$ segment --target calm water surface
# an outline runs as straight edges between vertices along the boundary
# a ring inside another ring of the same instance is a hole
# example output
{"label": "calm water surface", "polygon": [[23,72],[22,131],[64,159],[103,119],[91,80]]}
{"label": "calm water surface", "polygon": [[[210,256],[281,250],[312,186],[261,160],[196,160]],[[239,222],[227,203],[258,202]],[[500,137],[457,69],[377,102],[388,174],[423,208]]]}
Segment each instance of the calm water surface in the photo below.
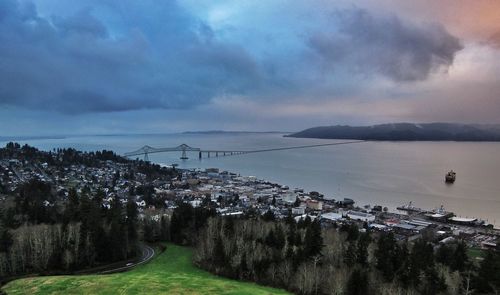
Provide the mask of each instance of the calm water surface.
{"label": "calm water surface", "polygon": [[[216,167],[246,175],[252,175],[290,186],[319,191],[329,197],[340,199],[344,197],[354,198],[358,205],[366,204],[387,206],[392,209],[410,201],[416,206],[429,209],[444,205],[446,209],[455,212],[458,216],[477,217],[487,220],[498,227],[500,223],[500,143],[417,142],[364,142],[355,144],[268,152],[216,158],[205,158],[200,161],[197,154],[190,154],[190,160],[180,161],[180,152],[174,153],[153,154],[149,156],[150,160],[158,163],[167,164],[177,163],[183,168],[197,168]],[[111,149],[120,154],[137,149],[146,144],[155,147],[171,147],[183,143],[204,149],[248,150],[333,142],[339,140],[326,140],[286,138],[279,134],[237,133],[239,134],[196,134],[70,137],[62,139],[42,139],[19,141],[47,150],[60,147],[72,147],[82,150],[90,150]],[[444,184],[444,174],[451,169],[457,171],[457,181],[452,185]]]}

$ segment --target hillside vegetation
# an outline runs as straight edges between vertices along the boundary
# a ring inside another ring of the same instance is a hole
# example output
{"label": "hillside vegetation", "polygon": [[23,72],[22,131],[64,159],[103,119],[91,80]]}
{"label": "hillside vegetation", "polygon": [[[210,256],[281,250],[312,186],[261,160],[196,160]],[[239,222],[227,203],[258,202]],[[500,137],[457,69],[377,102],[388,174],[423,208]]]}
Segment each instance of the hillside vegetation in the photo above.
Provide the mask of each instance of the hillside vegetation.
{"label": "hillside vegetation", "polygon": [[310,138],[333,139],[383,140],[402,141],[500,141],[500,127],[497,125],[470,125],[446,123],[412,124],[414,123],[397,123],[395,124],[385,124],[369,126],[361,126],[357,127],[337,125],[338,126],[325,126],[309,128],[299,132],[287,135],[287,137]]}
{"label": "hillside vegetation", "polygon": [[2,289],[10,295],[21,294],[289,294],[283,290],[260,286],[256,284],[237,281],[215,276],[192,265],[192,253],[190,248],[168,244],[166,251],[147,264],[136,268],[128,272],[108,275],[60,276],[38,277],[17,280],[9,283]]}

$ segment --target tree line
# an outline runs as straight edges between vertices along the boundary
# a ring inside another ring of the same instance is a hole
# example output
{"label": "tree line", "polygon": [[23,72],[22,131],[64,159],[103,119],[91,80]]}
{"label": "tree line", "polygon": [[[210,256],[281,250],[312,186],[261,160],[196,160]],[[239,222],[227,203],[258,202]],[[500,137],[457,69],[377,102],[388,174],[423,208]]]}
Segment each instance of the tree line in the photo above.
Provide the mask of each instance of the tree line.
{"label": "tree line", "polygon": [[500,290],[500,255],[498,250],[490,250],[484,260],[477,265],[467,256],[467,246],[462,242],[437,246],[424,239],[420,239],[412,243],[397,241],[392,233],[373,233],[369,231],[360,231],[356,225],[343,225],[331,228],[322,228],[319,221],[307,219],[297,222],[291,217],[278,221],[261,218],[232,218],[231,217],[209,217],[205,226],[197,236],[194,263],[211,272],[235,279],[249,281],[286,289],[297,294],[461,294],[491,294]]}
{"label": "tree line", "polygon": [[92,197],[88,192],[77,193],[74,189],[69,191],[68,197],[62,209],[44,205],[40,200],[45,199],[50,192],[50,186],[33,179],[21,187],[21,192],[16,200],[17,205],[7,210],[0,210],[0,277],[4,277],[29,273],[49,273],[55,271],[70,271],[126,259],[136,256],[138,249],[138,214],[137,205],[133,200],[129,200],[124,204],[117,198],[113,199],[109,208],[101,206],[102,197],[99,193]]}

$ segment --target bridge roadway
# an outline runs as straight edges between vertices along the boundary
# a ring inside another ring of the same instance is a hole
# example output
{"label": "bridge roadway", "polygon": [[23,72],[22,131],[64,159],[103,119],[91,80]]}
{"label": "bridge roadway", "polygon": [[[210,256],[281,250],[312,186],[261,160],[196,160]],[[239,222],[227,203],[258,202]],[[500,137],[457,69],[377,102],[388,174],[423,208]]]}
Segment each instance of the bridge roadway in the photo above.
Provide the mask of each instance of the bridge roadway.
{"label": "bridge roadway", "polygon": [[209,158],[213,153],[216,157],[223,156],[240,155],[244,154],[266,152],[287,150],[308,148],[341,145],[358,143],[365,142],[364,140],[357,140],[355,141],[351,141],[330,143],[307,145],[284,147],[270,148],[266,149],[250,150],[203,150],[199,148],[194,148],[189,146],[185,144],[182,144],[176,147],[158,148],[154,148],[147,145],[135,151],[123,154],[128,157],[144,155],[144,161],[149,161],[148,155],[154,153],[180,151],[182,152],[181,159],[188,159],[187,152],[198,152],[200,160],[203,156],[204,152]]}

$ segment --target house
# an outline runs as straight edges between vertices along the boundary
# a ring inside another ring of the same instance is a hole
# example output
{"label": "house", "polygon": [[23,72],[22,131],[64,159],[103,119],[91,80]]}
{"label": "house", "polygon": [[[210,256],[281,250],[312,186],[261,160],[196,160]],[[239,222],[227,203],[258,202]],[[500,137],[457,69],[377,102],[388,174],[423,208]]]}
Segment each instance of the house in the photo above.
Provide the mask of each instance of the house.
{"label": "house", "polygon": [[292,192],[288,192],[281,195],[282,199],[282,201],[286,204],[291,204],[295,203],[297,197],[297,193]]}
{"label": "house", "polygon": [[343,218],[342,214],[341,213],[329,212],[330,213],[325,213],[321,215],[321,220],[332,222],[338,221],[339,220]]}
{"label": "house", "polygon": [[405,223],[400,223],[392,226],[393,229],[395,233],[404,236],[411,236],[417,233],[417,226]]}
{"label": "house", "polygon": [[323,207],[323,203],[322,201],[314,200],[311,199],[306,201],[307,208],[314,210],[318,210],[321,211]]}
{"label": "house", "polygon": [[295,215],[301,215],[305,214],[305,207],[300,206],[298,207],[292,208],[292,214]]}

